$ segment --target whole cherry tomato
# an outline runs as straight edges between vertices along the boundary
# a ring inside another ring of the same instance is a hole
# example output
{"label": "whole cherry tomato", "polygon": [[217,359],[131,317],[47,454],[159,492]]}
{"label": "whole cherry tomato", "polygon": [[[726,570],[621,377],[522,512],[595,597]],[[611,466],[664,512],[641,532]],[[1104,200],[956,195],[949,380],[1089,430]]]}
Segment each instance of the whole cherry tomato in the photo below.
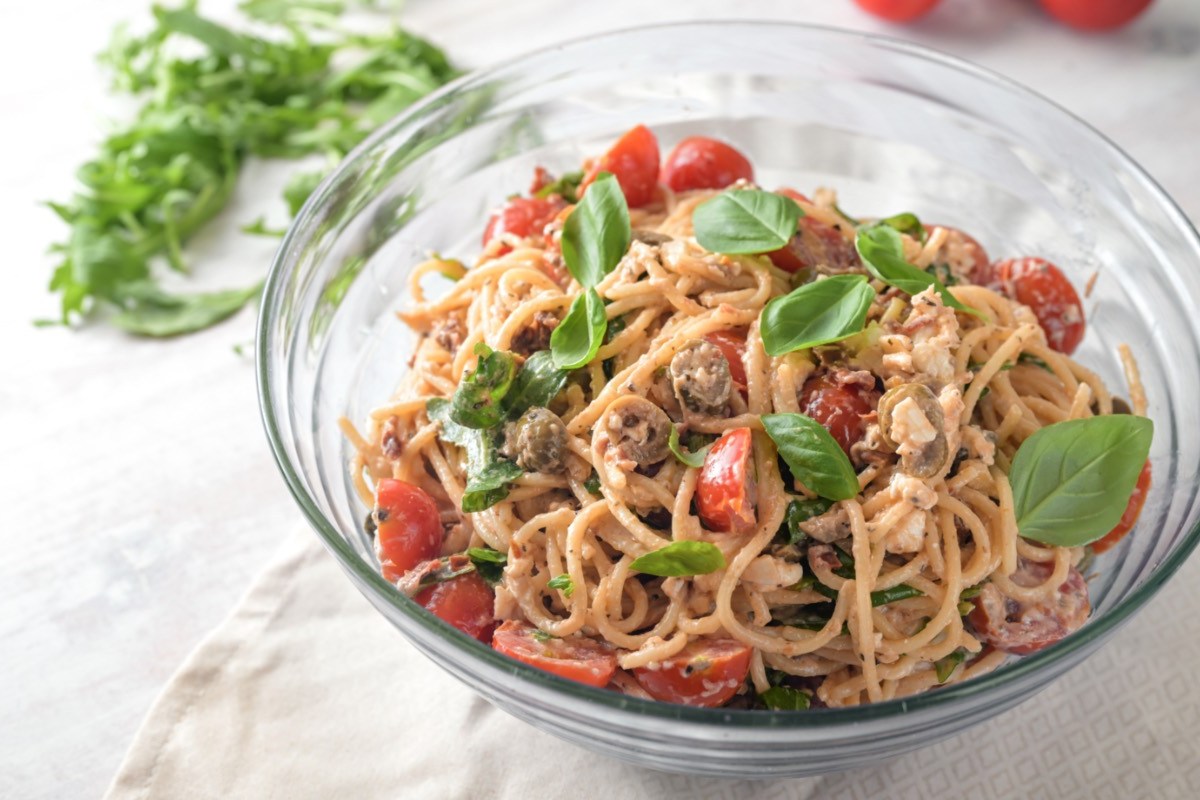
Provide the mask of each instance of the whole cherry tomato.
{"label": "whole cherry tomato", "polygon": [[443,530],[436,502],[425,491],[414,485],[394,479],[381,479],[377,485],[374,515],[376,526],[376,549],[385,579],[395,581],[421,562],[434,558],[440,553],[443,539]]}
{"label": "whole cherry tomato", "polygon": [[875,15],[894,22],[906,22],[911,21],[929,12],[938,4],[941,0],[854,0],[858,5],[865,10]]}
{"label": "whole cherry tomato", "polygon": [[485,247],[495,238],[506,232],[522,238],[541,233],[544,227],[551,222],[564,207],[565,203],[559,197],[537,198],[525,198],[520,197],[509,200],[505,206],[491,216],[483,234],[483,243]]}
{"label": "whole cherry tomato", "polygon": [[1028,257],[997,262],[984,271],[980,282],[1031,308],[1044,331],[1050,347],[1067,355],[1073,353],[1084,336],[1086,327],[1081,301],[1073,286],[1059,268],[1052,263],[1040,258]]}
{"label": "whole cherry tomato", "polygon": [[752,436],[750,428],[736,428],[726,432],[710,447],[702,465],[696,492],[696,504],[698,513],[705,526],[712,531],[742,534],[753,530],[756,525],[757,486],[754,476],[752,460]]}
{"label": "whole cherry tomato", "polygon": [[741,152],[726,143],[706,137],[694,136],[683,139],[677,144],[666,158],[662,172],[662,182],[677,192],[699,189],[722,189],[740,180],[752,181],[754,176],[752,164]]}
{"label": "whole cherry tomato", "polygon": [[542,670],[570,680],[596,687],[605,687],[617,671],[617,659],[615,653],[594,640],[578,637],[559,638],[545,634],[534,627],[523,622],[508,620],[496,629],[492,641],[493,648],[499,652]]}
{"label": "whole cherry tomato", "polygon": [[1100,31],[1114,29],[1131,21],[1145,10],[1150,4],[1152,0],[1041,0],[1041,4],[1046,11],[1060,21],[1077,29],[1089,31]]}
{"label": "whole cherry tomato", "polygon": [[1092,550],[1098,554],[1109,550],[1121,541],[1135,525],[1144,505],[1151,486],[1152,479],[1150,463],[1148,459],[1138,477],[1138,478],[1125,510],[1116,527],[1103,537],[1092,544]]}
{"label": "whole cherry tomato", "polygon": [[800,399],[801,411],[824,426],[848,455],[852,446],[862,438],[865,430],[864,416],[876,410],[879,396],[874,387],[846,380],[838,372],[826,372],[808,379],[802,388]]}
{"label": "whole cherry tomato", "polygon": [[415,601],[446,622],[467,634],[485,643],[490,642],[495,624],[493,591],[478,573],[472,572],[438,583],[422,590],[413,597]]}
{"label": "whole cherry tomato", "polygon": [[748,673],[752,649],[741,642],[730,639],[698,639],[690,642],[680,653],[653,666],[637,668],[633,671],[637,681],[651,696],[662,701],[704,707],[718,707],[729,701],[743,684]]}
{"label": "whole cherry tomato", "polygon": [[588,165],[579,192],[580,196],[602,171],[613,174],[622,189],[628,206],[636,208],[649,204],[654,198],[659,176],[659,149],[656,137],[648,128],[640,124],[624,134],[605,154]]}

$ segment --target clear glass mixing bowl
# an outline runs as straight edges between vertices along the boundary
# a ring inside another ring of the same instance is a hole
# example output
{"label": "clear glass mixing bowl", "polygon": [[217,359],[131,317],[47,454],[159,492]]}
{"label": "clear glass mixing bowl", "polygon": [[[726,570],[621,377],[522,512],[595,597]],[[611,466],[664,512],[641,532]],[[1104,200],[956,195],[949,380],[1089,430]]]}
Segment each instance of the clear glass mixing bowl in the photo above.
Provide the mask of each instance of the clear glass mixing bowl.
{"label": "clear glass mixing bowl", "polygon": [[[794,776],[844,769],[930,744],[981,722],[1027,699],[1088,656],[1153,595],[1194,549],[1200,536],[1196,498],[1200,435],[1193,408],[1200,393],[1200,241],[1187,219],[1155,183],[1121,151],[1085,124],[1017,84],[965,63],[912,45],[848,32],[786,24],[730,22],[645,28],[571,42],[464,77],[386,125],[346,159],[307,202],[282,243],[265,290],[258,344],[262,414],[282,474],[314,529],[360,591],[422,652],[490,701],[533,725],[606,755],[665,770],[747,777]],[[1056,646],[1006,665],[989,676],[912,698],[856,708],[789,713],[710,710],[648,702],[568,682],[505,658],[429,616],[382,579],[361,523],[367,510],[352,492],[345,467],[352,453],[335,424],[342,414],[357,422],[390,395],[407,362],[414,339],[392,313],[403,305],[406,274],[429,250],[473,258],[488,210],[528,184],[534,165],[569,170],[638,122],[652,126],[665,145],[695,132],[731,140],[749,155],[764,186],[836,187],[844,207],[869,217],[904,210],[973,232],[994,256],[1038,254],[1062,264],[1077,286],[1100,273],[1086,307],[1090,329],[1077,357],[1119,390],[1124,385],[1115,347],[1128,342],[1139,358],[1154,421],[1154,486],[1138,528],[1120,548],[1100,559],[1092,590],[1095,611],[1086,627]]]}

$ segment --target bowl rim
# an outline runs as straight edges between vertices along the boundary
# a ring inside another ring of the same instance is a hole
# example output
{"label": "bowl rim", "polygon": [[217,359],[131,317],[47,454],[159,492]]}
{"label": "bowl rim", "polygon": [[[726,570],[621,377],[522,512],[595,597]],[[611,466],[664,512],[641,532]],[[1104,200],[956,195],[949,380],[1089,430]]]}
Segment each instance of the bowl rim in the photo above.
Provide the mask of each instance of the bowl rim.
{"label": "bowl rim", "polygon": [[563,40],[470,71],[439,88],[382,125],[362,141],[324,179],[295,216],[273,258],[260,301],[256,340],[256,373],[260,413],[271,451],[286,485],[314,530],[363,592],[390,605],[413,622],[491,667],[575,701],[583,700],[614,713],[641,715],[704,726],[783,730],[825,730],[948,707],[968,698],[991,694],[1001,700],[1001,690],[1046,667],[1066,661],[1069,654],[1097,645],[1144,606],[1200,545],[1200,522],[1193,526],[1172,553],[1155,566],[1146,581],[1102,616],[1090,619],[1082,629],[1045,650],[1016,659],[983,676],[911,696],[852,707],[810,709],[802,712],[694,707],[641,699],[567,680],[509,658],[449,626],[412,602],[356,553],[320,509],[287,452],[271,389],[272,366],[268,358],[281,288],[290,263],[335,184],[371,150],[448,97],[488,81],[522,63],[578,46],[655,30],[678,31],[691,28],[788,28],[801,33],[855,42],[917,60],[928,61],[1041,103],[1104,148],[1154,197],[1181,234],[1200,253],[1200,233],[1170,195],[1137,162],[1107,136],[1079,116],[1040,93],[996,71],[939,50],[889,36],[824,25],[763,19],[676,21],[610,30]]}

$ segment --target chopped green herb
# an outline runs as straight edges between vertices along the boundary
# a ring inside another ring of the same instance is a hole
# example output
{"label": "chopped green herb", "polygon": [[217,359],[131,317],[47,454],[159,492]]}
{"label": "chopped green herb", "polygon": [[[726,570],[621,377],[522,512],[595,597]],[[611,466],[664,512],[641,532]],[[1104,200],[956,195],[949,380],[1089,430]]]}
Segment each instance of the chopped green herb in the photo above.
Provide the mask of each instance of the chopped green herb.
{"label": "chopped green herb", "polygon": [[559,637],[557,637],[540,629],[535,628],[531,634],[535,641],[543,644]]}
{"label": "chopped green herb", "polygon": [[1039,367],[1045,371],[1053,373],[1053,369],[1041,358],[1028,353],[1021,353],[1018,358],[1018,362],[1022,364],[1026,364]]}
{"label": "chopped green herb", "polygon": [[578,188],[585,174],[581,171],[567,172],[555,180],[540,188],[534,195],[539,198],[545,198],[556,193],[567,202],[572,204],[578,202]]}
{"label": "chopped green herb", "polygon": [[821,498],[813,499],[795,499],[790,502],[786,511],[784,528],[787,532],[787,540],[789,544],[796,544],[807,538],[807,534],[799,527],[801,523],[825,513],[832,507],[833,501]]}
{"label": "chopped green herb", "polygon": [[494,586],[501,581],[504,567],[507,562],[507,554],[488,548],[469,548],[466,553],[478,572],[489,584]]}
{"label": "chopped green herb", "polygon": [[573,581],[568,574],[564,573],[554,577],[548,582],[547,586],[552,589],[560,590],[563,594],[568,599],[574,594],[575,588]]}
{"label": "chopped green herb", "polygon": [[592,472],[583,484],[585,489],[590,493],[594,495],[601,495],[601,484],[597,473],[594,469]]}
{"label": "chopped green herb", "polygon": [[949,679],[960,664],[965,660],[966,653],[963,649],[958,649],[951,653],[951,654],[935,663],[935,670],[937,678],[939,684],[944,683]]}
{"label": "chopped green herb", "polygon": [[809,694],[799,689],[786,686],[773,686],[758,696],[770,710],[795,711],[807,710],[810,706],[811,698]]}

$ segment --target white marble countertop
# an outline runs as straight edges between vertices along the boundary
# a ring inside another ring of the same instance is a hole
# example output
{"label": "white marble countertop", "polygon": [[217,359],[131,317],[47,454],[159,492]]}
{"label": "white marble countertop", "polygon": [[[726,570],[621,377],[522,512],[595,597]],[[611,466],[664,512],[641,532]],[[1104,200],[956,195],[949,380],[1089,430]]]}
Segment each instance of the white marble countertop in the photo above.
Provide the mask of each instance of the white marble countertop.
{"label": "white marble countertop", "polygon": [[[37,201],[68,195],[74,168],[89,155],[102,130],[99,123],[129,110],[109,98],[93,58],[117,21],[145,19],[149,0],[49,0],[0,5],[0,102],[4,109],[0,210],[8,252],[0,301],[0,485],[5,486],[0,513],[0,797],[93,797],[102,792],[158,689],[196,642],[225,615],[298,516],[272,462],[258,419],[252,363],[232,350],[253,337],[251,311],[200,335],[167,342],[137,340],[99,327],[75,331],[33,328],[33,318],[54,316],[56,300],[44,290],[52,262],[45,252],[62,227]],[[1160,0],[1137,23],[1113,35],[1087,36],[1053,24],[1028,0],[951,0],[915,27],[893,27],[863,14],[848,0],[614,0],[592,3],[545,0],[409,0],[404,22],[440,42],[461,65],[477,66],[567,37],[654,21],[734,17],[800,20],[896,35],[971,59],[1031,86],[1095,125],[1140,161],[1195,220],[1200,218],[1200,2]],[[237,226],[265,211],[281,216],[279,167],[254,164],[245,172],[234,204],[191,247],[202,285],[244,285],[265,272],[273,244],[237,234]],[[1162,611],[1196,595],[1200,561],[1193,560],[1143,615],[1108,644],[1101,668],[1154,682],[1157,666],[1138,661],[1138,642],[1173,630]],[[215,0],[201,5],[217,17],[228,16],[232,2]],[[1200,739],[1200,718],[1179,726],[1193,744]]]}

